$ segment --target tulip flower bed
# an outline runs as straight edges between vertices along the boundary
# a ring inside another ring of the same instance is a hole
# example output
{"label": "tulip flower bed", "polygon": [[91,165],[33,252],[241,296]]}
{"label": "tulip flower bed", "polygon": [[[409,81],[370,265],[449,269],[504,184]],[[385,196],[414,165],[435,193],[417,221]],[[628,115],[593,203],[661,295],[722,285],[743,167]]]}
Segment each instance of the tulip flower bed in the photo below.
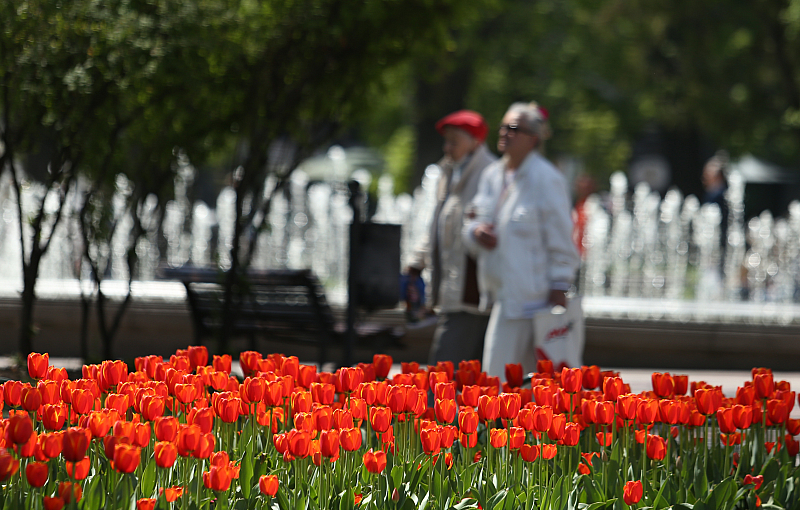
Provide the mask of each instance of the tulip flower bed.
{"label": "tulip flower bed", "polygon": [[505,382],[482,373],[477,360],[426,367],[403,363],[403,373],[387,378],[393,360],[377,354],[373,362],[326,373],[279,354],[240,353],[243,381],[231,376],[231,356],[209,356],[204,347],[189,347],[166,360],[155,355],[136,359],[134,372],[119,360],[83,367],[83,379],[69,380],[64,370],[49,366],[48,355],[29,354],[28,371],[35,383],[5,382],[0,397],[9,417],[0,421],[0,508],[239,509],[519,509],[577,509],[674,508],[679,509],[800,508],[800,469],[797,462],[800,421],[788,418],[796,397],[787,382],[775,381],[768,369],[756,369],[731,398],[724,397],[720,389],[683,376],[653,373],[653,390],[635,396],[618,375],[594,366],[554,371],[551,363],[541,362],[530,387],[523,387],[521,365],[507,365]]}

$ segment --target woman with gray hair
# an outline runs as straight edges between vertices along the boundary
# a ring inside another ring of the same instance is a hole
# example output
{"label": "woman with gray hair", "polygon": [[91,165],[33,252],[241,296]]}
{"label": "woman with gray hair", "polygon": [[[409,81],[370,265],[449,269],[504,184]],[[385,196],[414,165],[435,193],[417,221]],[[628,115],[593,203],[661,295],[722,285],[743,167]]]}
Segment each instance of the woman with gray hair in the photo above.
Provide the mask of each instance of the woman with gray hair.
{"label": "woman with gray hair", "polygon": [[473,205],[473,219],[464,227],[464,242],[477,254],[481,309],[493,305],[486,335],[483,356],[483,369],[492,376],[504,376],[506,363],[521,363],[526,373],[536,369],[533,316],[536,311],[547,306],[557,305],[566,306],[566,292],[573,282],[579,263],[579,257],[572,239],[571,203],[566,179],[541,153],[542,144],[550,135],[547,111],[535,103],[513,103],[505,114],[499,129],[498,149],[504,158],[489,166],[483,173]]}

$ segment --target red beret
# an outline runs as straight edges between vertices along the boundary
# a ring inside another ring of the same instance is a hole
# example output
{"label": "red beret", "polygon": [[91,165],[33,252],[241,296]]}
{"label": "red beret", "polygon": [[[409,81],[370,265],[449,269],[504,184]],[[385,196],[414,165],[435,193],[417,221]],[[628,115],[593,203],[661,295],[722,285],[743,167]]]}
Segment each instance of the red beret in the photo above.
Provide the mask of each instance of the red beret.
{"label": "red beret", "polygon": [[484,141],[488,133],[488,127],[484,119],[479,113],[469,110],[461,110],[450,114],[439,120],[435,126],[438,132],[442,134],[445,126],[452,126],[464,130],[480,142]]}

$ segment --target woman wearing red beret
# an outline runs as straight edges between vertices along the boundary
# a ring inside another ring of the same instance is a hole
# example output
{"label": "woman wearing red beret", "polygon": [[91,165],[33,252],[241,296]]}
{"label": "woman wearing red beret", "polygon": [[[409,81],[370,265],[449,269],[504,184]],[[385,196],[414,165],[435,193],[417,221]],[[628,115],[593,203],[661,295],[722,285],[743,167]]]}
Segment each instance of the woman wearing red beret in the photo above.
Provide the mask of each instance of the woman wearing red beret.
{"label": "woman wearing red beret", "polygon": [[439,163],[441,170],[437,191],[437,205],[427,238],[409,264],[409,272],[416,275],[427,266],[432,270],[431,284],[433,305],[439,309],[440,315],[431,349],[429,364],[448,360],[456,364],[461,360],[482,359],[483,341],[489,315],[478,310],[479,298],[475,260],[467,253],[461,234],[464,221],[464,210],[476,194],[480,177],[484,168],[497,159],[484,144],[489,129],[482,116],[473,110],[459,110],[437,121],[436,128],[444,138],[443,150],[446,155]]}

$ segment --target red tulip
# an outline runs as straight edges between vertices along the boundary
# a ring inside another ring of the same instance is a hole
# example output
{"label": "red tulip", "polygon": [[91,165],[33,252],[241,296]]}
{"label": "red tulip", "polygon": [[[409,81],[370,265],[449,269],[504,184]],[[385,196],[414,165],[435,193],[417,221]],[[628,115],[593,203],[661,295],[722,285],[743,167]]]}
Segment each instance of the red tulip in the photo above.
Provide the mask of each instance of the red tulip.
{"label": "red tulip", "polygon": [[161,468],[171,468],[174,464],[176,460],[178,451],[176,445],[170,442],[164,441],[160,441],[155,444],[154,451],[154,455],[157,466]]}
{"label": "red tulip", "polygon": [[627,394],[625,395],[620,395],[617,399],[617,404],[616,413],[624,420],[628,420],[628,421],[636,419],[640,398],[634,395]]}
{"label": "red tulip", "polygon": [[361,447],[362,441],[361,428],[355,428],[343,429],[340,430],[340,441],[342,448],[346,451],[356,451]]}
{"label": "red tulip", "polygon": [[517,393],[504,393],[499,396],[499,417],[505,420],[512,420],[516,418],[521,407],[521,396]]}
{"label": "red tulip", "polygon": [[114,469],[122,473],[133,473],[139,465],[142,457],[140,447],[122,443],[118,443],[114,449]]}
{"label": "red tulip", "polygon": [[363,371],[357,367],[342,367],[339,371],[339,379],[343,392],[354,392],[364,379]]}
{"label": "red tulip", "polygon": [[47,464],[42,462],[30,462],[26,467],[25,472],[28,483],[33,487],[43,487],[48,478],[49,468]]}
{"label": "red tulip", "polygon": [[459,433],[459,440],[464,448],[474,448],[477,444],[477,434],[471,434]]}
{"label": "red tulip", "polygon": [[538,406],[533,409],[533,421],[534,429],[539,432],[545,432],[549,430],[552,425],[554,415],[552,407],[544,405],[546,406]]}
{"label": "red tulip", "polygon": [[56,433],[47,433],[39,435],[39,450],[48,458],[54,458],[61,454],[63,446],[63,432],[58,432]]}
{"label": "red tulip", "polygon": [[659,416],[659,410],[658,400],[652,399],[642,399],[639,404],[637,411],[637,419],[639,423],[648,424],[653,423]]}
{"label": "red tulip", "polygon": [[561,379],[562,388],[569,393],[576,393],[581,390],[582,382],[582,373],[580,368],[569,368],[566,367],[562,368]]}
{"label": "red tulip", "polygon": [[722,401],[722,392],[718,389],[708,389],[702,388],[696,390],[694,394],[698,411],[705,415],[709,415],[714,414],[721,405]]}
{"label": "red tulip", "polygon": [[657,460],[663,460],[665,456],[666,452],[666,443],[663,437],[653,435],[649,435],[647,441],[647,455],[650,459]]}
{"label": "red tulip", "polygon": [[267,495],[271,497],[275,496],[279,487],[279,481],[277,475],[262,475],[259,479],[259,489],[261,493]]}
{"label": "red tulip", "polygon": [[91,460],[87,455],[82,461],[74,463],[72,462],[67,462],[65,463],[67,475],[71,478],[77,480],[81,480],[85,479],[88,475],[91,467]]}
{"label": "red tulip", "polygon": [[480,387],[476,385],[472,385],[470,386],[463,386],[461,395],[463,402],[465,406],[476,407],[480,396]]}
{"label": "red tulip", "polygon": [[159,491],[159,495],[163,493],[166,501],[168,502],[172,502],[176,501],[179,497],[183,495],[184,487],[169,487],[165,488],[161,487]]}
{"label": "red tulip", "polygon": [[440,438],[440,434],[438,428],[427,428],[420,431],[420,438],[423,450],[426,454],[431,455],[438,453],[441,447]]}
{"label": "red tulip", "polygon": [[506,429],[498,429],[494,428],[490,430],[490,444],[495,448],[499,448],[503,447],[507,444],[508,440],[508,435]]}
{"label": "red tulip", "polygon": [[720,431],[725,434],[729,434],[735,432],[737,427],[734,423],[734,418],[733,409],[729,408],[719,408],[716,413],[717,420],[719,425]]}
{"label": "red tulip", "polygon": [[299,391],[291,394],[291,407],[293,412],[310,412],[313,403],[312,398],[312,393],[305,391]]}
{"label": "red tulip", "polygon": [[686,394],[688,387],[688,375],[673,375],[674,389],[674,394],[677,396],[681,396]]}
{"label": "red tulip", "polygon": [[377,432],[385,432],[390,426],[392,419],[392,414],[390,410],[384,407],[376,407],[372,409],[372,414],[370,418],[370,422],[373,429]]}
{"label": "red tulip", "polygon": [[543,459],[548,460],[554,458],[557,453],[557,446],[554,444],[546,444],[541,446],[540,453]]}
{"label": "red tulip", "polygon": [[404,412],[406,407],[406,400],[408,391],[408,387],[403,385],[394,385],[389,388],[387,392],[387,405],[394,415]]}
{"label": "red tulip", "polygon": [[552,360],[537,360],[537,372],[539,373],[554,374],[554,368]]}
{"label": "red tulip", "polygon": [[176,444],[179,455],[186,457],[193,453],[200,445],[202,433],[197,425],[188,425],[182,424],[178,432]]}
{"label": "red tulip", "polygon": [[137,500],[136,505],[137,510],[154,510],[157,499],[153,498],[141,498]]}
{"label": "red tulip", "polygon": [[24,384],[19,381],[14,380],[10,381],[6,381],[4,385],[3,384],[4,400],[11,406],[16,407],[20,405],[21,401],[21,392]]}
{"label": "red tulip", "polygon": [[11,415],[8,419],[6,429],[7,434],[12,443],[17,444],[26,444],[33,433],[33,425],[29,416],[25,413]]}
{"label": "red tulip", "polygon": [[743,480],[743,485],[754,485],[753,490],[758,490],[761,486],[764,480],[763,475],[753,476],[747,473]]}
{"label": "red tulip", "polygon": [[461,433],[468,434],[474,434],[477,430],[479,419],[477,413],[470,408],[463,408],[459,414],[458,421]]}
{"label": "red tulip", "polygon": [[558,414],[553,417],[551,425],[547,432],[550,439],[555,441],[563,438],[565,431],[566,421],[566,417],[562,414]]}
{"label": "red tulip", "polygon": [[456,412],[456,404],[454,400],[445,400],[437,399],[434,408],[437,420],[441,423],[446,424],[450,424],[454,421]]}
{"label": "red tulip", "polygon": [[230,374],[232,366],[232,359],[230,355],[227,354],[223,355],[214,355],[212,359],[212,366],[215,371],[224,372]]}
{"label": "red tulip", "polygon": [[787,420],[789,414],[789,410],[787,404],[783,400],[775,399],[771,399],[767,401],[767,418],[774,424],[781,424]]}
{"label": "red tulip", "polygon": [[600,386],[601,380],[601,375],[599,367],[595,365],[590,366],[586,366],[582,367],[582,384],[583,388],[588,390],[592,390]]}
{"label": "red tulip", "polygon": [[580,426],[576,423],[567,423],[565,427],[563,438],[564,445],[569,446],[573,446],[577,445],[580,438]]}
{"label": "red tulip", "polygon": [[45,377],[49,363],[49,354],[40,354],[32,352],[28,354],[27,361],[28,372],[31,378],[38,379]]}
{"label": "red tulip", "polygon": [[312,437],[308,432],[295,429],[293,429],[287,435],[289,446],[289,451],[294,457],[303,458],[309,456],[311,444]]}
{"label": "red tulip", "polygon": [[523,444],[520,448],[520,454],[525,462],[534,462],[539,455],[539,446],[535,445]]}
{"label": "red tulip", "polygon": [[500,409],[500,402],[498,397],[486,395],[481,395],[478,401],[478,413],[480,420],[486,422],[495,420],[499,417]]}
{"label": "red tulip", "polygon": [[612,424],[615,416],[615,407],[613,402],[600,401],[596,403],[594,410],[594,422],[598,424]]}
{"label": "red tulip", "polygon": [[21,391],[21,406],[27,411],[37,411],[42,404],[42,397],[39,390],[26,384],[23,387]]}
{"label": "red tulip", "polygon": [[15,474],[19,468],[19,460],[14,457],[4,448],[0,448],[0,482],[7,480]]}
{"label": "red tulip", "polygon": [[89,438],[86,429],[78,427],[73,427],[66,430],[63,436],[62,455],[65,460],[72,462],[81,462],[85,456],[89,446]]}
{"label": "red tulip", "polygon": [[623,382],[621,378],[617,377],[606,377],[603,381],[603,396],[604,400],[609,401],[617,401],[617,399],[623,392]]}
{"label": "red tulip", "polygon": [[505,364],[505,376],[509,386],[513,388],[517,388],[522,386],[524,377],[522,364]]}
{"label": "red tulip", "polygon": [[204,346],[189,346],[187,350],[187,354],[191,364],[191,370],[194,371],[198,367],[202,367],[207,365],[208,363],[209,354],[207,348]]}
{"label": "red tulip", "polygon": [[623,499],[626,504],[630,506],[635,504],[639,502],[643,495],[643,486],[641,480],[635,481],[629,481],[624,485],[623,492]]}
{"label": "red tulip", "polygon": [[230,467],[226,466],[220,466],[212,465],[209,470],[203,473],[203,482],[206,487],[215,491],[227,491],[230,487],[232,479],[232,471]]}
{"label": "red tulip", "polygon": [[320,444],[320,450],[323,457],[338,457],[340,445],[340,435],[339,431],[334,429],[335,430],[324,430],[321,432],[319,440]]}
{"label": "red tulip", "polygon": [[43,496],[43,505],[45,510],[62,510],[65,504],[63,500],[57,496],[53,497],[47,496]]}
{"label": "red tulip", "polygon": [[653,389],[657,396],[662,398],[674,396],[674,381],[672,377],[669,373],[662,373],[654,372],[651,376],[651,378]]}
{"label": "red tulip", "polygon": [[373,365],[375,369],[375,374],[378,379],[385,379],[391,369],[393,361],[391,356],[383,354],[375,354],[373,357]]}
{"label": "red tulip", "polygon": [[774,382],[772,373],[760,373],[753,376],[753,384],[755,391],[755,398],[761,399],[770,398],[774,390]]}
{"label": "red tulip", "polygon": [[363,455],[363,462],[368,472],[378,474],[382,473],[386,466],[386,452],[379,450],[375,452],[371,449]]}
{"label": "red tulip", "polygon": [[67,504],[74,500],[76,502],[81,500],[82,496],[82,489],[80,484],[67,481],[59,483],[58,489],[58,493],[59,497],[63,502]]}
{"label": "red tulip", "polygon": [[513,450],[517,450],[521,448],[525,441],[526,435],[525,429],[518,427],[511,427],[509,430],[509,438],[508,440],[509,448]]}

